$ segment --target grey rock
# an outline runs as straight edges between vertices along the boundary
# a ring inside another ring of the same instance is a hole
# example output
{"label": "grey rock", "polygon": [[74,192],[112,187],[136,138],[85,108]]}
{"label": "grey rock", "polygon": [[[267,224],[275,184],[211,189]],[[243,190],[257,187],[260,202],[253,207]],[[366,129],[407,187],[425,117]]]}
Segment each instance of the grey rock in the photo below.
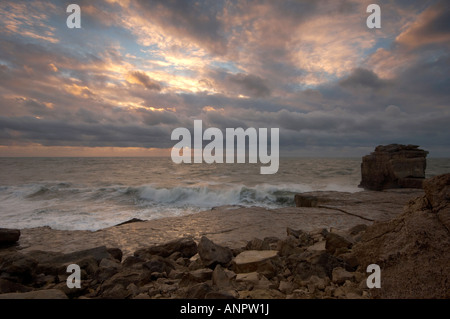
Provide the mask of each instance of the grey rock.
{"label": "grey rock", "polygon": [[332,270],[337,267],[346,267],[345,263],[340,259],[326,252],[320,251],[307,251],[301,254],[288,256],[285,261],[286,265],[293,275],[297,275],[301,280],[306,280],[313,275],[315,275],[321,278],[328,277],[332,277]]}
{"label": "grey rock", "polygon": [[207,293],[211,292],[212,290],[211,286],[205,283],[199,283],[189,287],[186,292],[185,298],[188,299],[204,299]]}
{"label": "grey rock", "polygon": [[19,229],[12,229],[4,228],[0,228],[0,245],[10,245],[15,243],[19,240],[21,233]]}
{"label": "grey rock", "polygon": [[22,283],[26,283],[31,281],[35,275],[36,267],[38,263],[34,258],[31,258],[21,253],[15,253],[11,254],[8,254],[0,258],[0,273],[4,274],[6,273],[9,277],[14,278],[16,282]]}
{"label": "grey rock", "polygon": [[288,236],[293,236],[299,240],[299,245],[304,246],[312,245],[314,242],[313,238],[306,232],[302,230],[295,230],[291,228],[287,227],[286,231]]}
{"label": "grey rock", "polygon": [[0,294],[9,293],[14,293],[18,292],[22,293],[23,292],[27,292],[32,290],[32,288],[23,285],[12,281],[0,278]]}
{"label": "grey rock", "polygon": [[190,280],[194,282],[203,282],[209,280],[211,280],[213,272],[213,270],[209,268],[203,268],[192,271],[191,271],[186,275],[188,275]]}
{"label": "grey rock", "polygon": [[237,256],[233,261],[235,271],[238,273],[245,273],[252,272],[256,271],[264,275],[269,278],[271,278],[276,275],[279,261],[278,251],[274,250],[264,250],[262,251],[251,250],[247,251],[244,251]]}
{"label": "grey rock", "polygon": [[43,258],[39,261],[43,263],[64,264],[74,263],[77,261],[82,260],[86,258],[93,258],[98,264],[103,258],[107,258],[111,257],[108,250],[105,246],[100,246],[93,248],[84,250],[76,251],[71,253],[63,254],[49,254],[47,259],[43,256],[40,257]]}
{"label": "grey rock", "polygon": [[224,247],[216,244],[211,241],[207,237],[203,236],[200,241],[198,247],[198,252],[202,261],[205,266],[213,268],[218,264],[225,266],[231,262],[233,256],[232,252],[228,247]]}
{"label": "grey rock", "polygon": [[215,268],[212,274],[212,283],[220,289],[231,288],[232,284],[231,280],[235,277],[235,274],[225,269],[220,265],[218,263]]}
{"label": "grey rock", "polygon": [[353,281],[355,280],[355,274],[347,271],[343,268],[342,267],[338,267],[332,270],[332,281],[337,284],[340,285],[344,283],[348,280]]}
{"label": "grey rock", "polygon": [[282,256],[286,256],[300,253],[304,250],[300,247],[301,244],[299,239],[291,235],[280,241],[277,244],[277,250],[279,251],[279,255]]}
{"label": "grey rock", "polygon": [[183,258],[189,258],[193,256],[197,253],[197,245],[192,238],[181,238],[169,242],[164,244],[158,245],[140,249],[134,252],[134,256],[145,258],[149,258],[149,256],[156,255],[163,257],[168,257],[174,253],[179,252]]}
{"label": "grey rock", "polygon": [[300,194],[296,194],[294,198],[294,201],[296,205],[296,207],[317,207],[319,203],[318,198],[314,196]]}
{"label": "grey rock", "polygon": [[120,262],[122,261],[123,253],[120,248],[107,248],[107,251],[112,257],[113,258]]}
{"label": "grey rock", "polygon": [[351,248],[352,246],[352,242],[345,238],[335,233],[326,233],[326,245],[325,247],[328,253],[332,254],[336,253],[337,250],[341,248],[346,248],[344,249]]}
{"label": "grey rock", "polygon": [[150,273],[157,272],[161,273],[165,272],[168,274],[171,270],[175,268],[169,261],[159,256],[153,256],[149,261],[144,263],[143,266],[144,269],[149,271]]}
{"label": "grey rock", "polygon": [[250,241],[247,244],[245,248],[247,250],[270,250],[270,247],[268,242],[257,238],[255,238]]}

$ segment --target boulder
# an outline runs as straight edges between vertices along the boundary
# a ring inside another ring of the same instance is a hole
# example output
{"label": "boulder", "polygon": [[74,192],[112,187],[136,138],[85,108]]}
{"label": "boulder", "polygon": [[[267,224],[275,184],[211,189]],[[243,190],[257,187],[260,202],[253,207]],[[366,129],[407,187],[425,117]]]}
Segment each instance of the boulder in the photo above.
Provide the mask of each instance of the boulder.
{"label": "boulder", "polygon": [[300,253],[304,250],[300,247],[301,244],[299,239],[295,237],[291,235],[280,241],[277,244],[277,250],[279,251],[279,255],[282,256],[286,256],[298,253]]}
{"label": "boulder", "polygon": [[0,294],[8,293],[12,293],[21,292],[19,293],[31,291],[33,289],[31,288],[23,285],[12,281],[0,278]]}
{"label": "boulder", "polygon": [[366,189],[379,191],[384,189],[393,188],[422,188],[422,183],[425,177],[426,159],[428,152],[420,149],[415,145],[407,145],[391,144],[383,146],[381,145],[376,147],[374,152],[363,157],[361,167],[361,173],[362,179],[359,186]]}
{"label": "boulder", "polygon": [[[110,258],[111,256],[106,246],[99,246],[94,248],[77,251],[65,254],[57,253],[48,254],[47,252],[41,252],[39,260],[39,263],[64,264],[75,263],[80,260],[88,258],[92,258],[98,263],[105,258]],[[37,256],[36,253],[32,253],[30,251],[30,255],[34,254],[33,257]]]}
{"label": "boulder", "polygon": [[244,251],[235,257],[233,261],[235,270],[238,273],[242,273],[257,272],[262,274],[269,278],[273,277],[277,273],[278,259],[279,261],[278,251],[274,250],[263,250],[259,251],[255,250],[247,250],[249,251]]}
{"label": "boulder", "polygon": [[208,267],[213,268],[218,264],[224,266],[228,265],[231,260],[233,256],[232,251],[228,247],[224,247],[216,244],[211,241],[207,237],[203,236],[200,241],[198,245],[198,252],[201,259],[204,265]]}
{"label": "boulder", "polygon": [[331,254],[334,254],[341,249],[345,249],[353,247],[352,246],[352,242],[342,236],[339,235],[335,233],[327,233],[325,239],[326,237],[326,242],[325,247],[327,252]]}
{"label": "boulder", "polygon": [[325,290],[328,284],[329,284],[329,280],[328,277],[324,277],[322,278],[315,275],[312,275],[305,283],[308,288],[308,290],[313,292],[317,290]]}
{"label": "boulder", "polygon": [[122,249],[116,248],[108,248],[107,251],[111,256],[113,258],[120,262],[122,261],[123,254],[121,250]]}
{"label": "boulder", "polygon": [[186,292],[185,297],[187,299],[204,299],[207,294],[212,291],[212,290],[211,286],[206,283],[199,283],[189,287]]}
{"label": "boulder", "polygon": [[31,258],[21,253],[15,253],[11,254],[8,254],[4,256],[0,257],[0,273],[2,277],[7,278],[14,279],[14,281],[21,283],[27,283],[33,280],[35,273],[36,267],[38,263],[34,258]]}
{"label": "boulder", "polygon": [[296,207],[317,207],[318,205],[318,198],[314,196],[300,194],[296,194],[294,197],[294,201],[296,205]]}
{"label": "boulder", "polygon": [[122,263],[123,266],[126,267],[140,269],[142,265],[145,261],[145,259],[139,257],[133,256],[129,256],[125,258],[125,259]]}
{"label": "boulder", "polygon": [[356,278],[355,277],[354,273],[349,272],[344,269],[345,268],[340,267],[336,267],[332,272],[332,281],[337,284],[340,285],[346,283],[344,282],[348,280],[352,281]]}
{"label": "boulder", "polygon": [[134,256],[145,258],[149,258],[149,256],[156,255],[163,257],[168,257],[174,253],[179,252],[183,258],[189,258],[193,256],[197,253],[197,245],[192,238],[181,238],[162,244],[140,249],[134,252]]}
{"label": "boulder", "polygon": [[213,270],[209,268],[199,268],[201,269],[194,270],[182,275],[183,277],[183,281],[188,283],[197,282],[197,283],[204,282],[212,279]]}
{"label": "boulder", "polygon": [[304,253],[297,255],[291,255],[286,258],[286,265],[287,267],[293,275],[297,275],[301,280],[306,280],[313,275],[317,276],[321,278],[327,277],[331,278],[332,274],[332,270],[337,267],[343,267],[348,270],[352,270],[344,261],[332,255],[325,251],[305,251]]}
{"label": "boulder", "polygon": [[282,293],[287,294],[291,294],[293,292],[294,288],[294,287],[293,283],[285,280],[283,280],[279,282],[278,291],[279,289]]}
{"label": "boulder", "polygon": [[152,258],[148,261],[143,264],[143,266],[144,270],[148,271],[151,273],[156,272],[161,273],[166,272],[164,273],[169,274],[171,270],[175,268],[169,261],[159,256],[152,256]]}
{"label": "boulder", "polygon": [[221,265],[217,264],[212,274],[212,283],[220,289],[224,289],[232,287],[231,286],[231,281],[235,276],[235,274],[227,269],[224,269]]}
{"label": "boulder", "polygon": [[262,240],[258,238],[255,238],[248,242],[245,248],[247,250],[270,250],[270,246],[268,241]]}
{"label": "boulder", "polygon": [[14,229],[0,228],[0,246],[5,245],[9,245],[14,244],[19,240],[21,233],[19,229]]}
{"label": "boulder", "polygon": [[295,230],[291,228],[287,227],[286,231],[288,236],[293,236],[299,240],[299,245],[304,246],[308,246],[313,244],[314,242],[313,237],[309,234],[306,232],[302,230]]}
{"label": "boulder", "polygon": [[121,264],[114,259],[104,258],[104,260],[103,258],[99,264],[99,267],[108,268],[113,268],[119,270],[122,266]]}
{"label": "boulder", "polygon": [[319,241],[312,245],[307,247],[307,250],[310,251],[325,251],[326,249],[326,241],[324,240],[320,241]]}
{"label": "boulder", "polygon": [[250,272],[248,273],[240,273],[236,275],[236,282],[239,283],[243,283],[250,284],[254,286],[256,286],[258,283],[262,275],[261,275],[257,272]]}

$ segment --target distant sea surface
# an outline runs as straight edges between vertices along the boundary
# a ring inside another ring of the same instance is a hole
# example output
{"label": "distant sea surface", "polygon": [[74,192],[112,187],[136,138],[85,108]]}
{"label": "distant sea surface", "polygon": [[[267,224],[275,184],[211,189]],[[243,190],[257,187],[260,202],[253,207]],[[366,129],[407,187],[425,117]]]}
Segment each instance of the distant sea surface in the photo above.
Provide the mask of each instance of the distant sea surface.
{"label": "distant sea surface", "polygon": [[[15,228],[26,228],[42,226],[49,226],[55,229],[78,230],[96,230],[115,225],[133,218],[148,220],[172,216],[186,215],[219,206],[229,205],[256,206],[274,208],[294,205],[294,194],[319,190],[353,192],[362,191],[357,186],[360,181],[360,158],[281,158],[278,173],[271,175],[260,175],[260,164],[174,164],[170,158],[152,158],[0,158],[0,227]],[[427,159],[427,177],[450,172],[450,159],[432,159]]]}

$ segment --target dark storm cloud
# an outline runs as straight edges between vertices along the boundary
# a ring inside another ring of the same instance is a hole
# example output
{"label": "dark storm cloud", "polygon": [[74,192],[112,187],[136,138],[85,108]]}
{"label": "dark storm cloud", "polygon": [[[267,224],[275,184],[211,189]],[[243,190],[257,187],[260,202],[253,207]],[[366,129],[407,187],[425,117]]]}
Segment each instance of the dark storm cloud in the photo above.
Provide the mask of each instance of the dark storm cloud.
{"label": "dark storm cloud", "polygon": [[154,126],[128,125],[121,126],[117,125],[93,123],[95,124],[84,123],[78,124],[56,121],[42,120],[29,117],[22,117],[10,118],[0,117],[0,140],[3,145],[10,145],[12,136],[20,134],[22,143],[37,143],[47,146],[89,146],[93,147],[102,146],[133,147],[157,147],[166,148],[171,146],[170,135],[170,130],[163,127]]}
{"label": "dark storm cloud", "polygon": [[352,73],[343,79],[339,80],[339,84],[344,87],[353,88],[363,87],[377,89],[381,88],[388,85],[387,81],[381,80],[373,71],[362,68],[357,68],[352,71]]}
{"label": "dark storm cloud", "polygon": [[397,82],[402,91],[403,92],[407,92],[412,96],[425,98],[430,101],[434,100],[440,104],[449,106],[448,105],[450,98],[450,54],[448,53],[432,60],[420,61],[403,72],[399,74]]}
{"label": "dark storm cloud", "polygon": [[254,97],[266,97],[270,96],[271,91],[269,88],[266,80],[256,75],[250,74],[238,73],[234,74],[222,69],[217,69],[215,70],[211,70],[208,75],[214,83],[210,85],[217,88],[222,91],[226,93],[230,93],[233,95],[240,95],[238,94]]}
{"label": "dark storm cloud", "polygon": [[156,81],[150,78],[149,76],[142,72],[137,71],[133,71],[129,73],[129,75],[133,82],[137,82],[137,83],[142,85],[146,88],[150,90],[160,91],[161,89],[161,85]]}
{"label": "dark storm cloud", "polygon": [[226,39],[222,30],[223,26],[218,16],[222,9],[222,5],[220,1],[215,2],[187,0],[186,1],[174,0],[136,0],[136,4],[140,12],[152,22],[158,24],[174,33],[200,44],[215,54],[225,54],[226,50]]}
{"label": "dark storm cloud", "polygon": [[252,75],[248,75],[240,73],[236,74],[227,76],[227,80],[232,83],[242,87],[244,93],[247,93],[252,96],[259,97],[265,97],[270,95],[270,89],[268,88],[265,80],[258,76]]}
{"label": "dark storm cloud", "polygon": [[179,119],[176,115],[175,113],[167,111],[149,111],[142,109],[136,111],[138,116],[141,117],[143,122],[148,125],[154,125],[165,124],[173,126],[181,124]]}

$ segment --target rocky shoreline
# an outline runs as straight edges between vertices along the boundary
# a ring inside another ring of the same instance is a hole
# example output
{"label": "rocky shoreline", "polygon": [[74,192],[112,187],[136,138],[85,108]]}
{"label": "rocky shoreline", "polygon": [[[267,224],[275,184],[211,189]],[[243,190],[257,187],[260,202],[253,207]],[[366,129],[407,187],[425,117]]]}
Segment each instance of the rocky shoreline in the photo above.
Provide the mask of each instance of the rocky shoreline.
{"label": "rocky shoreline", "polygon": [[[450,298],[450,205],[450,173],[424,181],[424,190],[393,190],[381,192],[340,193],[332,192],[306,194],[317,199],[321,205],[270,210],[259,208],[223,208],[180,218],[130,223],[95,232],[71,231],[58,231],[47,228],[23,230],[18,244],[0,249],[0,299],[57,298],[129,299],[166,298],[237,298],[242,299],[309,298]],[[365,270],[370,263],[381,267],[381,288],[367,288],[366,281],[369,275]],[[68,264],[78,264],[81,269],[81,288],[67,288]]]}

